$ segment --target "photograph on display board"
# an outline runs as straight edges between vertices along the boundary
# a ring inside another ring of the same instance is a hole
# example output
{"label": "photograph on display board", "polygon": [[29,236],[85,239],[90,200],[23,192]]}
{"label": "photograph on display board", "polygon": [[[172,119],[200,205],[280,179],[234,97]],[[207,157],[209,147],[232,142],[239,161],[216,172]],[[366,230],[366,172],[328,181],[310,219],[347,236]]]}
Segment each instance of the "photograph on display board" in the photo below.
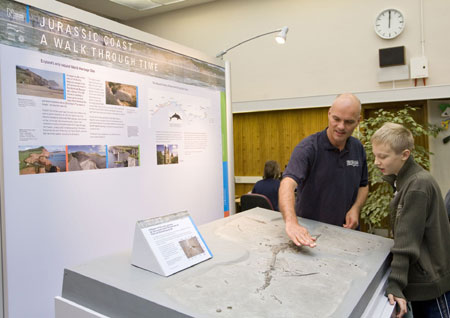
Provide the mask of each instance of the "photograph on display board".
{"label": "photograph on display board", "polygon": [[199,242],[196,236],[187,239],[179,242],[179,243],[183,250],[187,258],[191,258],[197,255],[204,253],[204,251]]}
{"label": "photograph on display board", "polygon": [[66,155],[65,146],[19,146],[19,175],[59,172],[66,172]]}
{"label": "photograph on display board", "polygon": [[139,166],[139,146],[124,146],[108,146],[108,163],[107,167],[110,168],[128,167],[132,167]]}
{"label": "photograph on display board", "polygon": [[64,82],[65,77],[64,73],[53,72],[39,69],[16,65],[16,76],[17,94],[49,98],[64,99]]}
{"label": "photograph on display board", "polygon": [[130,85],[113,82],[105,81],[105,103],[109,105],[116,105],[133,107],[137,107],[137,86]]}
{"label": "photograph on display board", "polygon": [[71,171],[85,170],[102,169],[106,168],[106,145],[68,145],[68,170]]}
{"label": "photograph on display board", "polygon": [[179,160],[178,155],[178,145],[174,144],[158,144],[157,147],[157,164],[160,165],[174,164],[178,164]]}

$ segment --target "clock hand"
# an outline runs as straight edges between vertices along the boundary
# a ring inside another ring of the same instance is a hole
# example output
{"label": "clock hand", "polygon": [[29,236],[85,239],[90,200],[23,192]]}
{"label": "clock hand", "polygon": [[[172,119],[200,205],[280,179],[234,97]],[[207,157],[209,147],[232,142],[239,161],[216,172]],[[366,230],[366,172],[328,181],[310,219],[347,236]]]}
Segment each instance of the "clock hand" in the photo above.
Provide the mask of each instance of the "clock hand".
{"label": "clock hand", "polygon": [[390,28],[391,16],[391,12],[389,9],[389,17],[388,28]]}

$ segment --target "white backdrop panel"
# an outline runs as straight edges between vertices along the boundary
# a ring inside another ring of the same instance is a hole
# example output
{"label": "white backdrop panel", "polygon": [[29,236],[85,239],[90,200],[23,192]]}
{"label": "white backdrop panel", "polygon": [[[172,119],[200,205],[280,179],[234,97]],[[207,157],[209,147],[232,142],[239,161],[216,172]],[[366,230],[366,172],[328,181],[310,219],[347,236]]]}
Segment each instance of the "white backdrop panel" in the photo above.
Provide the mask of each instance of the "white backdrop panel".
{"label": "white backdrop panel", "polygon": [[[1,68],[3,163],[3,253],[8,317],[53,317],[53,297],[60,294],[63,268],[88,261],[92,258],[131,248],[135,221],[184,210],[189,212],[198,225],[224,216],[221,125],[221,95],[224,89],[213,81],[223,82],[223,68],[156,48],[157,54],[148,56],[145,44],[110,33],[105,34],[134,44],[133,49],[126,51],[121,48],[115,51],[136,59],[134,68],[127,70],[125,65],[94,53],[93,48],[104,46],[103,30],[72,20],[50,15],[57,25],[53,31],[49,25],[43,27],[35,23],[49,17],[48,13],[10,1],[1,3],[1,34],[0,54]],[[128,158],[127,167],[115,167],[121,161],[110,152],[115,146],[125,146],[131,159],[136,156],[138,164]],[[114,93],[122,105],[113,105],[108,99],[108,82],[116,83],[125,96]],[[81,38],[82,28],[98,33],[100,40],[96,43]],[[60,163],[60,173],[27,173],[48,171],[56,164],[56,156],[64,156],[66,162]],[[150,71],[138,61],[140,57],[159,66]],[[166,161],[158,153],[161,147],[168,149]],[[84,169],[74,171],[75,157]],[[58,47],[55,38],[70,44]],[[41,159],[32,158],[30,152],[38,153]],[[203,75],[211,70],[216,73],[211,77]],[[79,37],[75,36],[74,27],[78,27]],[[84,54],[80,53],[82,45],[86,45]],[[96,154],[89,153],[91,148],[96,148]],[[73,33],[66,34],[70,26]]]}

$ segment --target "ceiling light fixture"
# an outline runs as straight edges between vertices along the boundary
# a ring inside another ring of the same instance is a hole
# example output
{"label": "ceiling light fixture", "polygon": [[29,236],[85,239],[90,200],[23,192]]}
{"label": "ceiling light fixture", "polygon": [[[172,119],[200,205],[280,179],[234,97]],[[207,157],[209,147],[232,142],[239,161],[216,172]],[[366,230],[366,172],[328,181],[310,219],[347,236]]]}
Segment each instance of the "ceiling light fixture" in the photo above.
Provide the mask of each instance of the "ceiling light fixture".
{"label": "ceiling light fixture", "polygon": [[162,6],[166,5],[170,5],[176,3],[186,1],[184,0],[109,0],[112,2],[131,8],[140,11],[142,11]]}
{"label": "ceiling light fixture", "polygon": [[162,5],[170,5],[176,3],[186,1],[184,0],[150,0],[153,2],[158,3]]}
{"label": "ceiling light fixture", "polygon": [[226,53],[232,49],[245,43],[260,37],[278,32],[278,34],[275,39],[276,39],[277,43],[282,44],[286,43],[286,37],[288,30],[289,30],[287,26],[282,27],[282,28],[272,31],[258,35],[243,41],[227,49],[222,51],[215,56],[218,58],[223,58],[223,57]]}

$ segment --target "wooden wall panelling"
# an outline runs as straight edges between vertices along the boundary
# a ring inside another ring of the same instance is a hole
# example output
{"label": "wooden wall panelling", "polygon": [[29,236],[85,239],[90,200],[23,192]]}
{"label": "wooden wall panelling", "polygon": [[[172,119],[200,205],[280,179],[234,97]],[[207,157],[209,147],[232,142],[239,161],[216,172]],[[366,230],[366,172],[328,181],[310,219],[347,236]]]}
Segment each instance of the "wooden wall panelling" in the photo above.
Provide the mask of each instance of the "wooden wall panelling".
{"label": "wooden wall panelling", "polygon": [[[311,134],[324,129],[327,125],[327,118],[328,108],[310,108],[306,109],[244,113],[233,114],[233,120],[234,138],[235,172],[235,176],[262,176],[264,167],[264,163],[268,160],[277,160],[282,171],[287,164],[293,149],[302,139]],[[236,184],[235,193],[239,196],[251,190],[254,184]]]}

